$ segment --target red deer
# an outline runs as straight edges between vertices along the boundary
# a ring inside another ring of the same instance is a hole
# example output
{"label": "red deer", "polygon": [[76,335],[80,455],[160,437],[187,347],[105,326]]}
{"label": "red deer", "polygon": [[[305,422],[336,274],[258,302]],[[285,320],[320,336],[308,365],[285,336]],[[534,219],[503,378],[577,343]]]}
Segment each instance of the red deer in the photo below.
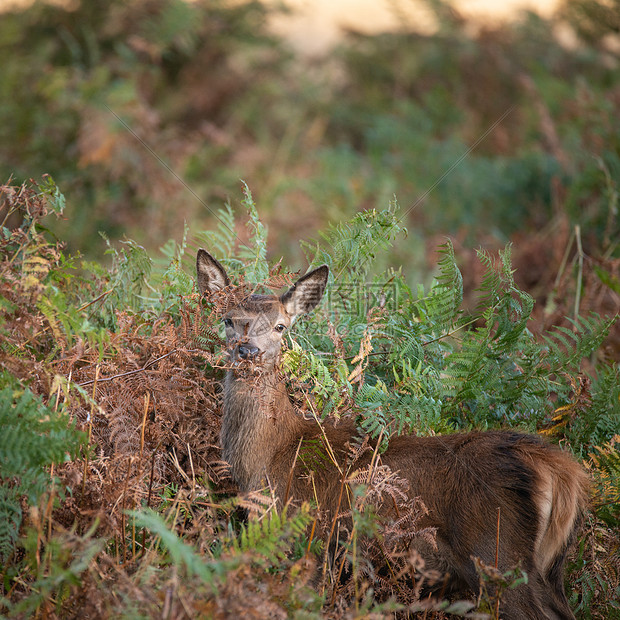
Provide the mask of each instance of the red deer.
{"label": "red deer", "polygon": [[[498,569],[503,572],[519,564],[528,576],[528,583],[506,590],[502,598],[501,617],[508,620],[573,618],[563,587],[563,568],[569,545],[575,536],[579,518],[587,503],[588,479],[583,469],[567,454],[536,436],[509,431],[486,431],[426,437],[404,436],[392,438],[386,451],[379,457],[382,463],[408,481],[410,497],[420,497],[428,510],[423,525],[436,528],[436,548],[428,544],[414,547],[424,556],[425,566],[447,576],[442,592],[446,595],[477,593],[479,582],[473,559],[478,558],[492,566],[498,549]],[[324,264],[298,279],[282,296],[251,294],[226,312],[223,318],[231,363],[224,382],[221,440],[223,456],[242,492],[256,491],[268,485],[280,500],[315,501],[324,511],[339,511],[340,476],[335,468],[317,467],[310,482],[296,456],[301,441],[312,440],[328,444],[336,458],[344,460],[349,442],[357,435],[353,422],[319,425],[296,412],[278,369],[283,334],[298,316],[309,312],[320,302],[328,279],[329,268]],[[231,283],[222,265],[202,248],[197,255],[197,282],[201,294],[218,292]],[[237,371],[249,362],[259,368],[250,382]],[[501,527],[497,527],[497,510],[501,514]]]}

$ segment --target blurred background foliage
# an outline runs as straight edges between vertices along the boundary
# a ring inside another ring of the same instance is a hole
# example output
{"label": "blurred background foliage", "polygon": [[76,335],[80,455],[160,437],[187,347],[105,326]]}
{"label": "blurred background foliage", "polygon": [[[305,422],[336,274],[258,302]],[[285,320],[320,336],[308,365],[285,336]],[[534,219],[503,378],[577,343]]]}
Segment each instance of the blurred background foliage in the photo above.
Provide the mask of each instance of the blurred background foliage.
{"label": "blurred background foliage", "polygon": [[184,221],[201,230],[215,226],[214,212],[229,199],[235,209],[242,198],[240,178],[251,187],[265,223],[273,229],[271,254],[299,259],[298,238],[308,238],[328,222],[349,218],[361,209],[385,208],[396,193],[410,237],[393,262],[409,264],[414,281],[424,275],[426,239],[435,247],[435,235],[457,236],[466,246],[486,245],[545,231],[553,239],[559,218],[570,228],[579,223],[585,249],[617,256],[617,183],[620,172],[620,87],[617,38],[619,8],[618,1],[566,0],[549,19],[526,11],[511,21],[490,26],[471,22],[444,1],[422,0],[434,15],[435,29],[429,34],[404,21],[398,31],[373,35],[345,31],[338,47],[319,57],[304,57],[270,32],[270,16],[281,9],[259,1],[178,0],[74,1],[60,7],[35,2],[29,9],[3,13],[0,23],[0,177],[18,182],[50,173],[72,205],[55,230],[71,250],[99,256],[103,246],[98,231],[114,239],[126,235],[152,249],[181,234]]}

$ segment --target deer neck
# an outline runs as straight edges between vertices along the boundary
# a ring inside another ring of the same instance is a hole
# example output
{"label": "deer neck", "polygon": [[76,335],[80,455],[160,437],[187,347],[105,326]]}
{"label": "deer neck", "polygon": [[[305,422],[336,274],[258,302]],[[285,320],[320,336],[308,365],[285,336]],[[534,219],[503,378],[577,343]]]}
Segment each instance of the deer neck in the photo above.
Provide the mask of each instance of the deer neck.
{"label": "deer neck", "polygon": [[265,486],[268,482],[272,460],[276,453],[294,442],[295,438],[301,435],[303,421],[296,414],[287,392],[285,384],[275,371],[266,373],[257,377],[238,377],[234,371],[228,371],[224,384],[224,395],[221,440],[224,460],[230,464],[232,476],[240,486],[241,491],[246,492],[259,489]]}

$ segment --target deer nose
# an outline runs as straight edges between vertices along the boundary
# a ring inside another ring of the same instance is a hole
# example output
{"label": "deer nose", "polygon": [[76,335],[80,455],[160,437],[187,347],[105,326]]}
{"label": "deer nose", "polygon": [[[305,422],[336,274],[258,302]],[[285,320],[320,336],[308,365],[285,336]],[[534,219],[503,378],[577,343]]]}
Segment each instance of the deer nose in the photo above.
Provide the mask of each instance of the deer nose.
{"label": "deer nose", "polygon": [[243,359],[248,359],[256,356],[259,352],[259,348],[254,346],[245,345],[241,345],[238,347],[239,355]]}

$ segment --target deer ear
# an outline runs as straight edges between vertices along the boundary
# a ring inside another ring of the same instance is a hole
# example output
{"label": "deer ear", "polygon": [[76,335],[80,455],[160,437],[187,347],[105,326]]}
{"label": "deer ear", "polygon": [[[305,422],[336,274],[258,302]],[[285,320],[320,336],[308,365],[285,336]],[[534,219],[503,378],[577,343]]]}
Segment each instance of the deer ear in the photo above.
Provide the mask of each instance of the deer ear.
{"label": "deer ear", "polygon": [[321,299],[326,286],[329,273],[329,269],[325,264],[302,276],[286,293],[281,296],[280,300],[289,315],[294,318],[300,315],[311,311],[317,306]]}
{"label": "deer ear", "polygon": [[203,249],[199,249],[197,255],[196,261],[197,281],[199,291],[203,296],[206,292],[213,293],[224,288],[230,284],[230,281],[223,266],[213,257]]}

